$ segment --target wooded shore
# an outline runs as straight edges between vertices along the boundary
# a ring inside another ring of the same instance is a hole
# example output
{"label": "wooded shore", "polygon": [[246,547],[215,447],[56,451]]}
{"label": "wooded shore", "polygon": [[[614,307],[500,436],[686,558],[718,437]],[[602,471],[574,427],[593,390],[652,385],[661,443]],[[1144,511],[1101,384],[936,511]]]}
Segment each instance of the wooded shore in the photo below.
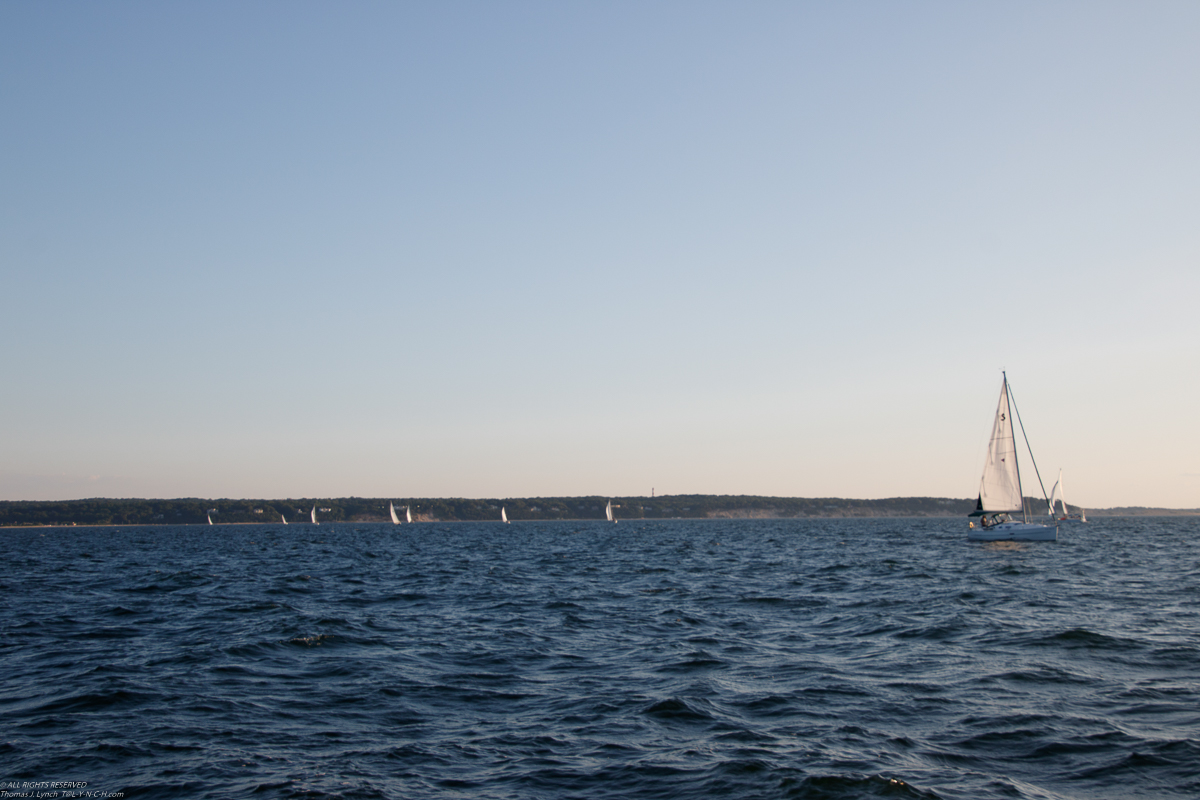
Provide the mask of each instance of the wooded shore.
{"label": "wooded shore", "polygon": [[[403,519],[406,506],[418,522],[498,520],[502,506],[510,521],[604,519],[606,503],[612,501],[617,519],[728,518],[805,518],[964,517],[975,507],[975,499],[926,497],[871,499],[777,497],[737,495],[667,495],[663,496],[606,497],[602,496],[513,498],[362,498],[214,499],[192,498],[166,499],[113,499],[99,498],[63,501],[0,501],[0,527],[23,526],[206,524],[210,516],[214,523],[253,523],[308,522],[314,506],[320,522],[389,522],[388,503],[392,503]],[[1200,515],[1200,509],[1113,508],[1087,510],[1092,516]],[[1044,501],[1026,498],[1032,513],[1043,513]]]}

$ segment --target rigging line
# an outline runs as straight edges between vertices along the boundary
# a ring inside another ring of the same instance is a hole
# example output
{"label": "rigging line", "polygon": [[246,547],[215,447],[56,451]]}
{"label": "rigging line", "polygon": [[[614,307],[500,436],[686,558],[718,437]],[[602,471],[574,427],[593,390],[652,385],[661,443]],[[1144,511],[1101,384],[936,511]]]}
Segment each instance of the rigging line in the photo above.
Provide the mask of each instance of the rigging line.
{"label": "rigging line", "polygon": [[[1032,450],[1017,407],[1011,391],[1011,386],[1008,387],[1009,397],[1011,405],[1020,425],[1030,458],[1035,470],[1035,474],[1038,478],[1040,487],[1049,507],[1049,500],[1044,487]],[[1053,515],[1052,506],[1050,514]],[[1024,500],[1022,497],[1022,503],[1024,506]]]}

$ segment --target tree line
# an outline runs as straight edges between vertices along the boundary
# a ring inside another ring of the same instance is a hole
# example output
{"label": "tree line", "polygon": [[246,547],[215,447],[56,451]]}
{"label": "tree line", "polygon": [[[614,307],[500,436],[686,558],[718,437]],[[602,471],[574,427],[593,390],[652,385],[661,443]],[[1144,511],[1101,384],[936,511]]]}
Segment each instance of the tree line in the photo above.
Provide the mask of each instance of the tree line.
{"label": "tree line", "polygon": [[499,519],[502,506],[509,520],[544,520],[605,519],[605,505],[612,501],[617,519],[722,518],[790,518],[966,516],[974,507],[975,500],[923,497],[868,500],[840,498],[790,498],[735,495],[672,495],[652,497],[609,497],[597,496],[530,498],[301,498],[249,500],[187,498],[173,499],[92,499],[61,501],[0,501],[0,526],[41,525],[129,525],[184,524],[231,523],[255,523],[308,522],[314,506],[320,522],[389,522],[388,505],[392,502],[402,520],[407,506],[415,521],[478,521]]}

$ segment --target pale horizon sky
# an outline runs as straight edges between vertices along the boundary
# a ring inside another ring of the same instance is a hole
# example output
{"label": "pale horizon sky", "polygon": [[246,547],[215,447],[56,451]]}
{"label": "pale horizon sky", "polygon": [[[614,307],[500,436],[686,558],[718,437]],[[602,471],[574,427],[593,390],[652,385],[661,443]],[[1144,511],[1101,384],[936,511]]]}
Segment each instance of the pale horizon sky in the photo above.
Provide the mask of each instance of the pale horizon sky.
{"label": "pale horizon sky", "polygon": [[698,493],[867,498],[976,495],[1003,370],[1007,370],[1047,491],[1062,468],[1070,504],[1200,508],[1200,313],[1200,5],[1186,2],[514,3],[43,3],[0,4],[0,285],[5,299],[0,500],[100,497],[492,497]]}

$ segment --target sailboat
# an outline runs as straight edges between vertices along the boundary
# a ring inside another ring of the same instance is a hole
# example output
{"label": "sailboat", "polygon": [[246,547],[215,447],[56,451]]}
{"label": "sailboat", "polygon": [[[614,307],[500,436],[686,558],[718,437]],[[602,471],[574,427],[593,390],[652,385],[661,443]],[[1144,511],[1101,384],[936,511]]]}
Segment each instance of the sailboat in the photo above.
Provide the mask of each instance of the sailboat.
{"label": "sailboat", "polygon": [[[1006,376],[1003,372],[1003,382],[980,486],[977,508],[970,516],[980,518],[980,524],[970,523],[968,540],[985,541],[1057,541],[1057,523],[1050,525],[1030,523],[1023,498],[1014,429],[1012,425],[1011,413],[1015,410]],[[1013,521],[1011,514],[1022,514],[1022,521]]]}
{"label": "sailboat", "polygon": [[502,506],[501,511],[501,521],[506,524],[509,523],[504,506]]}
{"label": "sailboat", "polygon": [[288,524],[286,518],[283,514],[281,514],[281,518],[282,524],[286,525]]}
{"label": "sailboat", "polygon": [[610,499],[606,506],[606,518],[608,522],[616,523],[613,513],[613,507]]}
{"label": "sailboat", "polygon": [[213,523],[211,519],[211,514],[207,514],[207,517],[208,525],[213,525]]}
{"label": "sailboat", "polygon": [[389,502],[389,511],[392,523],[395,525],[399,525],[400,521],[395,511],[393,502]]}
{"label": "sailboat", "polygon": [[[1058,481],[1054,485],[1051,491],[1050,498],[1050,511],[1051,515],[1056,516],[1058,523],[1067,522],[1086,522],[1086,511],[1081,508],[1079,514],[1073,514],[1069,513],[1063,488],[1062,470],[1060,469]],[[1055,507],[1056,499],[1062,506],[1061,516],[1058,516]]]}
{"label": "sailboat", "polygon": [[319,524],[317,518],[315,505],[314,505],[311,512],[311,518],[312,524],[316,525]]}

